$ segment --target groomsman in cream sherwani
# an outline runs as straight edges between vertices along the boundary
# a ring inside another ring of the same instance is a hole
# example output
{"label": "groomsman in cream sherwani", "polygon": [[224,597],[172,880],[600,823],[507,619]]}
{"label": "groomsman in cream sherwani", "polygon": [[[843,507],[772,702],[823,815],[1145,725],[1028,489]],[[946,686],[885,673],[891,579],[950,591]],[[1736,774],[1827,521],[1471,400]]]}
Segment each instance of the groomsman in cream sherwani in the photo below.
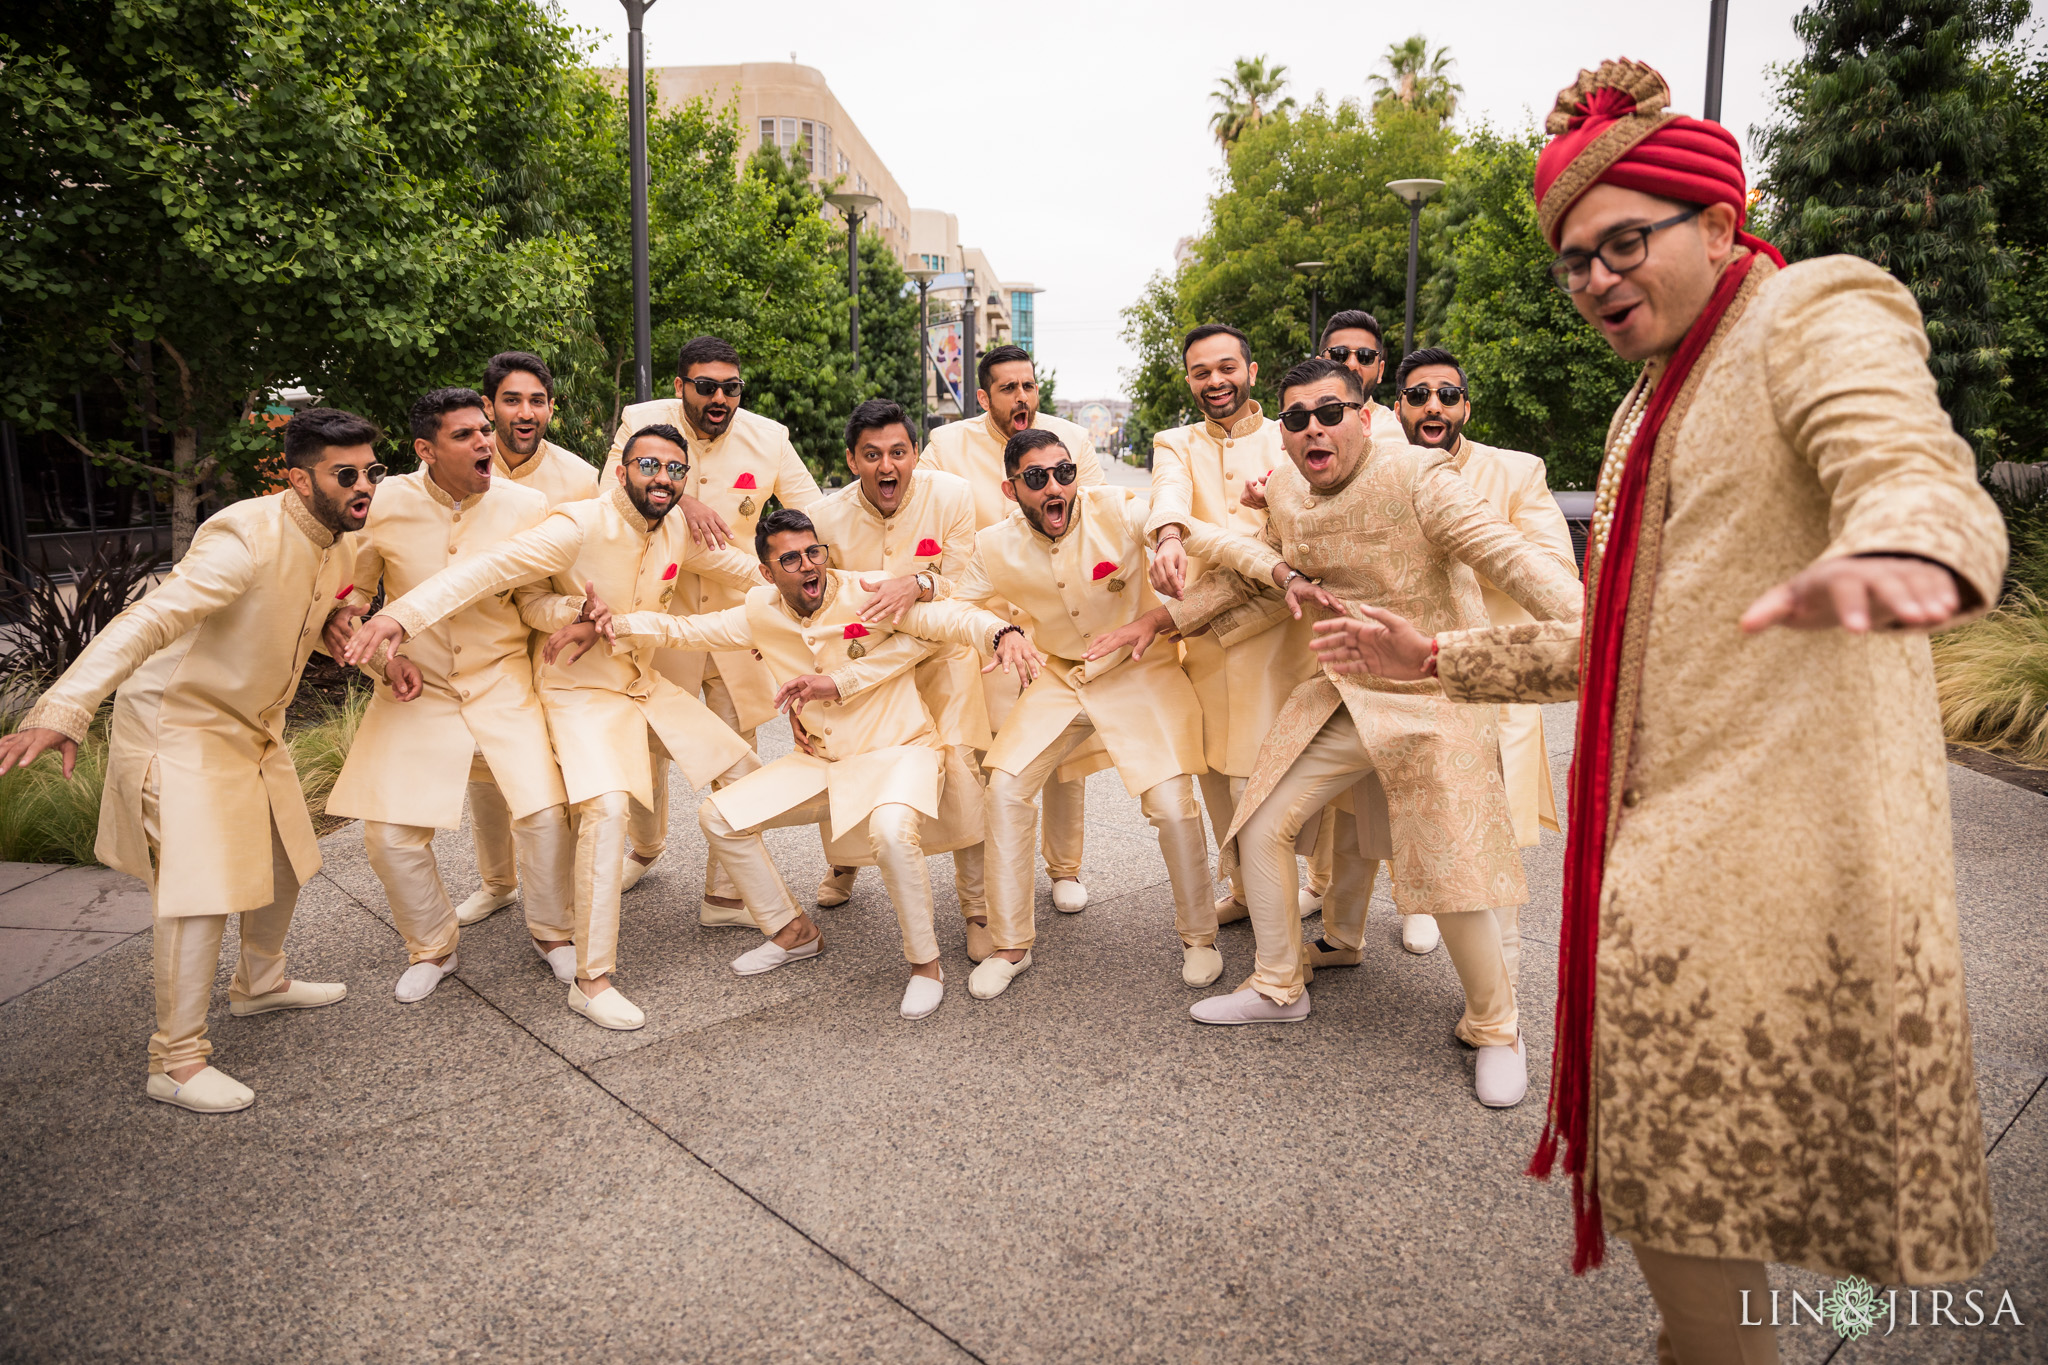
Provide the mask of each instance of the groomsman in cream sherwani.
{"label": "groomsman in cream sherwani", "polygon": [[[513,351],[494,355],[487,364],[481,389],[491,423],[495,454],[494,471],[501,483],[541,493],[547,507],[597,496],[599,472],[581,457],[544,439],[553,411],[553,375],[545,363],[533,354]],[[458,925],[474,924],[509,904],[518,895],[518,862],[511,810],[484,762],[475,765],[468,788],[472,832],[481,880],[480,888],[455,908]]]}
{"label": "groomsman in cream sherwani", "polygon": [[1358,378],[1364,395],[1365,407],[1361,415],[1373,439],[1405,439],[1397,411],[1375,400],[1374,394],[1383,377],[1386,360],[1381,326],[1374,315],[1364,310],[1351,309],[1337,312],[1325,323],[1317,354],[1344,366]]}
{"label": "groomsman in cream sherwani", "polygon": [[[673,758],[693,788],[717,777],[738,777],[756,762],[744,742],[709,709],[655,670],[652,649],[542,664],[538,681],[576,830],[574,887],[576,979],[569,987],[568,1006],[602,1027],[629,1030],[643,1026],[645,1014],[612,985],[628,810],[651,805],[655,770]],[[728,546],[700,547],[669,515],[689,470],[683,435],[673,427],[655,426],[635,434],[606,496],[558,506],[535,527],[422,583],[358,629],[345,654],[351,664],[370,659],[381,645],[416,637],[436,623],[495,594],[538,583],[549,584],[551,596],[528,607],[527,619],[536,629],[561,628],[582,614],[587,593],[630,610],[666,608],[685,570],[734,584],[751,579],[753,559]]]}
{"label": "groomsman in cream sherwani", "polygon": [[[751,565],[752,533],[770,498],[803,511],[822,498],[814,478],[790,442],[787,428],[740,406],[745,388],[738,351],[721,339],[702,335],[683,344],[679,354],[673,397],[626,408],[602,477],[606,480],[632,434],[655,423],[683,432],[692,469],[686,486],[677,488],[675,512],[700,550],[729,545]],[[753,748],[758,726],[773,715],[774,686],[765,665],[748,651],[714,653],[662,650],[655,654],[656,671],[703,701]],[[633,852],[624,871],[624,887],[632,888],[665,847],[668,819],[667,765],[655,764],[653,803],[634,812],[630,833]],[[667,605],[673,614],[685,615],[737,606],[745,591],[685,570],[677,580]],[[714,862],[707,870],[701,924],[751,926],[735,889]]]}
{"label": "groomsman in cream sherwani", "polygon": [[321,867],[319,847],[284,736],[285,715],[311,650],[340,648],[342,604],[353,591],[351,532],[362,528],[383,470],[372,448],[382,433],[360,416],[316,407],[294,415],[283,431],[287,489],[231,505],[207,520],[165,582],[107,624],[9,736],[0,737],[0,773],[56,747],[68,777],[101,701],[116,692],[95,856],[107,865],[143,880],[153,892],[156,1029],[149,1042],[148,1097],[199,1112],[230,1112],[253,1104],[253,1091],[211,1065],[206,1020],[227,917],[239,913],[240,958],[229,988],[230,1013],[239,1016],[331,1004],[345,996],[345,986],[289,979],[282,949],[299,888]]}
{"label": "groomsman in cream sherwani", "polygon": [[[1146,502],[1126,488],[1078,486],[1078,468],[1055,434],[1029,429],[1012,437],[1005,451],[1006,491],[1021,513],[978,533],[975,554],[955,589],[960,601],[982,607],[1012,604],[1030,620],[1033,643],[1049,660],[999,728],[985,761],[988,777],[990,927],[996,951],[974,970],[968,988],[976,998],[992,999],[1032,963],[1033,919],[1031,836],[1038,793],[1073,749],[1099,735],[1128,791],[1157,830],[1175,901],[1175,925],[1184,948],[1183,980],[1205,986],[1221,972],[1216,916],[1194,776],[1203,771],[1200,705],[1173,648],[1088,658],[1096,639],[1128,623],[1154,605],[1145,556]],[[1247,567],[1260,546],[1238,537],[1247,553],[1240,559],[1231,538],[1219,538],[1218,555]]]}
{"label": "groomsman in cream sherwani", "polygon": [[[1285,459],[1277,427],[1250,395],[1258,373],[1244,333],[1223,324],[1208,324],[1189,331],[1183,342],[1184,377],[1205,418],[1202,422],[1157,433],[1153,453],[1151,514],[1146,526],[1153,543],[1152,585],[1163,597],[1176,598],[1209,567],[1218,537],[1259,537],[1265,530],[1264,504],[1246,501],[1243,490]],[[1248,914],[1236,858],[1224,838],[1264,737],[1294,686],[1314,671],[1306,623],[1276,620],[1270,629],[1222,647],[1211,634],[1184,640],[1184,666],[1201,702],[1207,770],[1199,779],[1204,800],[1232,893],[1218,903],[1219,923],[1239,921]],[[1330,883],[1334,811],[1319,826],[1307,885],[1298,900],[1304,917],[1318,909]]]}
{"label": "groomsman in cream sherwani", "polygon": [[[857,480],[814,506],[810,515],[833,568],[852,571],[873,588],[862,590],[862,619],[895,624],[910,604],[946,597],[972,553],[976,528],[972,490],[963,478],[920,467],[907,413],[895,402],[874,398],[858,406],[847,423],[846,459]],[[962,795],[980,781],[976,755],[988,748],[991,738],[979,660],[965,647],[935,650],[915,669],[916,686],[944,744],[951,790]],[[982,847],[975,845],[954,852],[956,894],[965,921],[969,958],[979,963],[993,949],[987,926]],[[834,865],[816,899],[824,907],[845,903],[851,893],[856,868]]]}
{"label": "groomsman in cream sherwani", "polygon": [[[818,823],[836,857],[849,857],[858,845],[880,869],[895,909],[912,974],[899,1012],[906,1018],[924,1018],[941,1004],[943,987],[925,856],[982,840],[982,794],[971,770],[945,768],[941,739],[921,698],[912,671],[928,654],[927,639],[987,649],[1004,665],[1029,674],[1040,660],[1020,630],[995,614],[954,602],[908,603],[897,621],[862,619],[862,575],[828,568],[828,555],[805,514],[784,508],[759,522],[755,536],[765,585],[751,590],[742,606],[687,619],[644,611],[612,617],[611,628],[621,648],[647,644],[758,649],[778,680],[777,703],[789,709],[801,749],[713,792],[700,809],[700,822],[714,856],[726,865],[767,941],[733,961],[736,973],[753,976],[817,954],[823,945],[818,928],[795,904],[759,838],[761,829]],[[965,775],[968,792],[952,791],[953,775]]]}
{"label": "groomsman in cream sherwani", "polygon": [[[412,638],[403,655],[391,656],[326,806],[331,815],[362,819],[366,850],[408,948],[409,962],[394,992],[401,1002],[421,1001],[457,969],[458,915],[446,892],[432,847],[434,831],[459,826],[465,787],[486,787],[505,810],[523,881],[525,920],[536,949],[563,983],[573,982],[573,840],[562,780],[549,746],[546,717],[534,683],[529,631],[519,604],[538,589],[488,597]],[[549,510],[543,494],[494,476],[492,428],[480,394],[450,387],[422,396],[410,412],[415,452],[423,468],[385,482],[357,542],[357,595],[367,604],[381,584],[394,601],[447,567],[485,552],[540,523]],[[402,690],[392,673],[401,667],[420,676],[417,684]]]}
{"label": "groomsman in cream sherwani", "polygon": [[[1098,487],[1106,481],[1087,429],[1039,410],[1040,396],[1031,355],[1020,347],[1005,344],[984,353],[976,367],[982,416],[943,425],[931,432],[920,467],[965,478],[973,491],[977,531],[1009,519],[1017,505],[1004,495],[1006,443],[1025,429],[1049,431],[1065,446],[1078,471],[1078,487]],[[1110,765],[1101,743],[1090,741],[1074,753],[1047,784],[1044,793],[1042,854],[1051,880],[1054,908],[1070,914],[1086,908],[1088,893],[1079,876],[1084,847],[1085,775]],[[999,729],[1018,700],[1019,688],[1012,677],[1000,673],[983,676],[989,724]],[[992,607],[1028,631],[1032,625],[1013,604],[997,602]]]}

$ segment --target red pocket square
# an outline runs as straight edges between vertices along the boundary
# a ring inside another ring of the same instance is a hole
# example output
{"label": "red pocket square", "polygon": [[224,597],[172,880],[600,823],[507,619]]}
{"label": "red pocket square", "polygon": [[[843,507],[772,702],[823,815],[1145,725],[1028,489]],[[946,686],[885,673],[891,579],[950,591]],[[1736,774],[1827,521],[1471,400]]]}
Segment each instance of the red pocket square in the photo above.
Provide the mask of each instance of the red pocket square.
{"label": "red pocket square", "polygon": [[346,599],[355,589],[355,585],[352,582],[339,589],[335,595],[336,600]]}
{"label": "red pocket square", "polygon": [[665,571],[662,576],[662,581],[666,582],[675,578],[678,571],[678,564],[672,563]]}
{"label": "red pocket square", "polygon": [[740,474],[732,487],[737,490],[756,490],[757,486],[754,475],[750,472]]}
{"label": "red pocket square", "polygon": [[1095,566],[1092,573],[1093,580],[1098,581],[1117,573],[1119,567],[1116,563],[1109,561],[1102,561]]}
{"label": "red pocket square", "polygon": [[843,630],[842,639],[852,639],[866,637],[869,633],[867,629],[862,623],[856,622],[847,625]]}
{"label": "red pocket square", "polygon": [[932,556],[938,556],[942,554],[942,546],[933,538],[923,538],[918,544],[915,551],[916,555],[921,557]]}

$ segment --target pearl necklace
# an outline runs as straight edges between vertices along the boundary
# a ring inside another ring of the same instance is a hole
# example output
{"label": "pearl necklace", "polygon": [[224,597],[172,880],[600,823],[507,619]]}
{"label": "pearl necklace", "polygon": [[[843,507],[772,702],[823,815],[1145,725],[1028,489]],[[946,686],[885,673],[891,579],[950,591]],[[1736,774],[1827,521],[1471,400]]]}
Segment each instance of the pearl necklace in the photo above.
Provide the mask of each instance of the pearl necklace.
{"label": "pearl necklace", "polygon": [[1597,481],[1595,503],[1590,527],[1593,555],[1604,556],[1618,493],[1628,455],[1647,412],[1652,389],[1646,385],[1640,392],[1608,449]]}

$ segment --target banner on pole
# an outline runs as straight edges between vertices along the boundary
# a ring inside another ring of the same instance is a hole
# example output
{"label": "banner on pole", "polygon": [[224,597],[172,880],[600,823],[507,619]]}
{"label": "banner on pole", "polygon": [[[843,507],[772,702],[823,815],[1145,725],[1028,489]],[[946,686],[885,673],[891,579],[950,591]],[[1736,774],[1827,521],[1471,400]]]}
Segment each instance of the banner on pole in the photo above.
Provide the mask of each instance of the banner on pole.
{"label": "banner on pole", "polygon": [[956,407],[964,411],[963,337],[961,324],[958,320],[930,325],[926,340],[932,366],[938,378],[938,392],[941,405],[949,394]]}

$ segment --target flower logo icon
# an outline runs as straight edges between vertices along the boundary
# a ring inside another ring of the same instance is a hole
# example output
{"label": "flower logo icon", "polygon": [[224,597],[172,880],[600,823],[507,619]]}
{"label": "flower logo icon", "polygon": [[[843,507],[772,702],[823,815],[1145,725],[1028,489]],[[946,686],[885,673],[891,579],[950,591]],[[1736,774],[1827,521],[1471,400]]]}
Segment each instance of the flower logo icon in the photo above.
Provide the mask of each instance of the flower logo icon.
{"label": "flower logo icon", "polygon": [[1875,1287],[1860,1277],[1852,1275],[1837,1280],[1833,1290],[1824,1295],[1823,1311],[1830,1328],[1839,1335],[1853,1341],[1869,1333],[1877,1325],[1880,1303]]}

